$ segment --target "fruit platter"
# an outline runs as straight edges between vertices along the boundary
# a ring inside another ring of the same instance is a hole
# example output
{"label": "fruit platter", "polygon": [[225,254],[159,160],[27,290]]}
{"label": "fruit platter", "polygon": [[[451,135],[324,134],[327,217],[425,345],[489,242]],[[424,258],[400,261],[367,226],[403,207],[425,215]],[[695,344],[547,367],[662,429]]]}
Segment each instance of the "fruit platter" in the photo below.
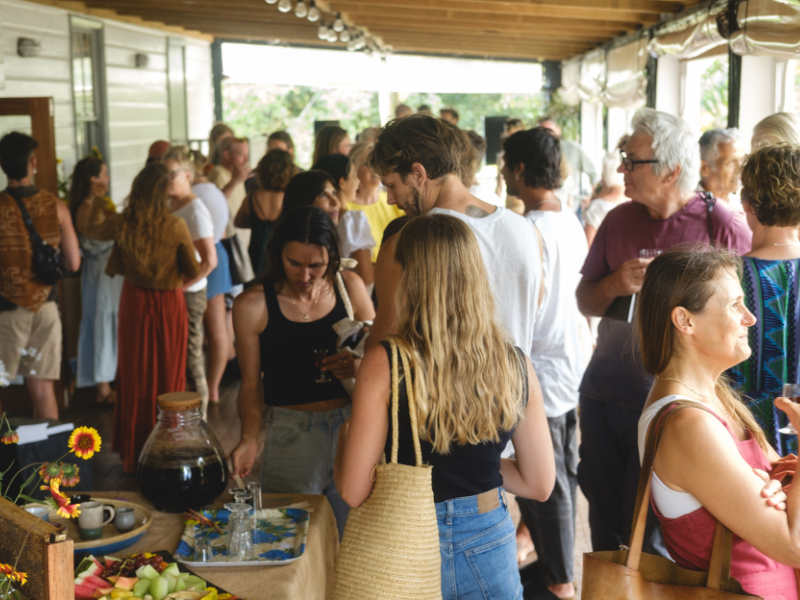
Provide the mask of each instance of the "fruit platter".
{"label": "fruit platter", "polygon": [[81,561],[75,571],[75,600],[238,600],[237,597],[209,586],[207,582],[176,562],[167,562],[172,557],[166,552],[137,554],[122,558],[112,556],[96,557],[90,554]]}

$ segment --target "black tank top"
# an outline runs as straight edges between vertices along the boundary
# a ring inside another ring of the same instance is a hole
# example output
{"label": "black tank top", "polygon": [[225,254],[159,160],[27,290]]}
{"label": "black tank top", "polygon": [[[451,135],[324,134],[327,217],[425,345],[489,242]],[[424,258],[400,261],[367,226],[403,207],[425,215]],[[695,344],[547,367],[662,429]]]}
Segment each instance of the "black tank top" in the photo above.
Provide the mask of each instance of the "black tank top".
{"label": "black tank top", "polygon": [[[420,443],[423,463],[432,466],[432,487],[436,503],[457,498],[476,495],[502,486],[503,482],[500,472],[500,463],[501,455],[513,433],[513,430],[499,432],[500,441],[496,443],[490,441],[475,445],[465,445],[451,444],[449,453],[445,455],[435,452],[430,442],[420,438]],[[398,416],[399,434],[398,463],[408,465],[416,465],[405,381],[403,377],[399,386],[399,407]],[[390,408],[385,453],[387,462],[391,461],[392,428],[391,406]],[[524,370],[523,402],[527,405],[528,391],[527,370]],[[391,369],[392,359],[390,346],[387,341],[380,342],[387,352]],[[524,364],[524,355],[519,348],[515,348],[518,353]],[[399,364],[399,371],[402,377],[403,367]]]}
{"label": "black tank top", "polygon": [[324,318],[309,322],[294,322],[287,319],[281,311],[274,285],[271,281],[265,281],[263,285],[268,313],[268,325],[259,337],[263,376],[264,400],[266,405],[279,407],[292,406],[349,397],[339,380],[329,372],[330,383],[317,383],[320,373],[316,366],[315,349],[326,348],[329,356],[336,353],[337,335],[332,326],[347,316],[344,304],[335,285],[336,305]]}

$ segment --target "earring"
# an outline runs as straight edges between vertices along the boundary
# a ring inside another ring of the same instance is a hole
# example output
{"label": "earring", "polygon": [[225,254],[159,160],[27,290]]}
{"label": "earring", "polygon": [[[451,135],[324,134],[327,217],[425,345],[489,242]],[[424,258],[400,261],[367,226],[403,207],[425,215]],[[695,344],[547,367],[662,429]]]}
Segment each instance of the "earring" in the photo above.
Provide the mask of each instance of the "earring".
{"label": "earring", "polygon": [[520,180],[520,176],[519,175],[515,175],[515,180],[519,181]]}
{"label": "earring", "polygon": [[34,168],[32,172],[34,175],[37,174],[38,170]]}

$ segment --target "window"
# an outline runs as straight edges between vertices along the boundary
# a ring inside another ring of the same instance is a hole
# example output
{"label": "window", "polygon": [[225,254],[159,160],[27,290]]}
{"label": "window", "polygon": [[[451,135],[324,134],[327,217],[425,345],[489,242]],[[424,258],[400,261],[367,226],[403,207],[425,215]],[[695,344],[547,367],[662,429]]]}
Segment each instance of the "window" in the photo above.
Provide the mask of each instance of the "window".
{"label": "window", "polygon": [[102,23],[78,17],[72,17],[71,24],[72,56],[72,77],[75,114],[76,146],[78,160],[89,155],[95,146],[103,156],[107,155],[105,107],[104,66],[102,51]]}
{"label": "window", "polygon": [[728,104],[729,62],[727,56],[722,56],[714,59],[701,75],[700,82],[701,93],[700,124],[700,130],[704,131],[714,128],[727,128],[728,118]]}

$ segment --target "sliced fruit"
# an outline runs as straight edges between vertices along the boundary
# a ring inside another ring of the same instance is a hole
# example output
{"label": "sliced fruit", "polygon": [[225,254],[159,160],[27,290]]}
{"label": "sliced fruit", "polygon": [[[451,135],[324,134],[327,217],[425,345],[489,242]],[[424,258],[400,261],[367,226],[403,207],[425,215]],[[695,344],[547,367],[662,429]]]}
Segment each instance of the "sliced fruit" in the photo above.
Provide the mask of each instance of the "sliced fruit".
{"label": "sliced fruit", "polygon": [[178,579],[177,577],[171,574],[161,574],[167,580],[168,584],[168,593],[175,592]]}
{"label": "sliced fruit", "polygon": [[177,563],[171,563],[162,571],[161,576],[169,574],[179,577],[180,573],[179,568]]}
{"label": "sliced fruit", "polygon": [[187,587],[186,583],[184,579],[178,578],[177,581],[176,586],[174,591],[182,591],[186,589]]}
{"label": "sliced fruit", "polygon": [[94,592],[97,588],[97,586],[86,583],[75,584],[74,590],[74,594],[75,600],[95,600]]}
{"label": "sliced fruit", "polygon": [[106,587],[104,588],[97,588],[94,593],[93,596],[95,598],[100,598],[109,594],[113,591],[114,587]]}
{"label": "sliced fruit", "polygon": [[133,588],[134,595],[138,598],[142,598],[146,595],[149,590],[150,584],[150,580],[146,578],[140,578],[136,583]]}
{"label": "sliced fruit", "polygon": [[133,592],[128,590],[115,589],[111,592],[110,596],[112,600],[120,599],[125,598],[133,598]]}
{"label": "sliced fruit", "polygon": [[151,580],[159,576],[158,571],[149,564],[141,567],[136,571],[137,578]]}
{"label": "sliced fruit", "polygon": [[187,572],[182,572],[179,574],[179,578],[182,579],[187,579],[191,574]]}
{"label": "sliced fruit", "polygon": [[104,560],[106,568],[110,568],[113,563],[117,562],[121,563],[122,559],[111,556],[104,556]]}
{"label": "sliced fruit", "polygon": [[190,575],[185,581],[186,585],[186,589],[193,590],[204,590],[207,585],[205,581],[195,575]]}
{"label": "sliced fruit", "polygon": [[122,590],[126,590],[128,591],[132,590],[134,586],[137,582],[138,578],[119,577],[116,583],[116,587]]}
{"label": "sliced fruit", "polygon": [[95,589],[99,587],[102,588],[113,587],[110,586],[108,581],[94,575],[86,574],[81,577],[82,583],[90,585]]}
{"label": "sliced fruit", "polygon": [[168,590],[169,585],[167,579],[163,577],[157,577],[151,581],[149,592],[155,600],[163,600],[167,595],[169,593]]}
{"label": "sliced fruit", "polygon": [[109,581],[115,584],[120,578],[120,576],[116,575],[112,576],[105,578]]}

